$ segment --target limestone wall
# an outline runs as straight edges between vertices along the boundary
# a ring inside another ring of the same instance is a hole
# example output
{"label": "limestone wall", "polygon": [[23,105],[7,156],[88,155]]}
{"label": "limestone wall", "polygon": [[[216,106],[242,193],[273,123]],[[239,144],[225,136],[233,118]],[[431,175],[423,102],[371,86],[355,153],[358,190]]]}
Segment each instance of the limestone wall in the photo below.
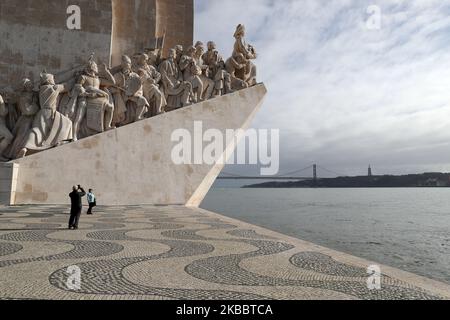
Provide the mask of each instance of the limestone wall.
{"label": "limestone wall", "polygon": [[192,45],[193,41],[193,31],[194,18],[193,0],[138,0],[134,1],[112,0],[113,16],[113,40],[112,57],[113,65],[117,65],[120,63],[121,55],[125,53],[129,54],[140,52],[144,49],[153,47],[154,39],[163,37],[166,34],[164,52],[167,53],[168,49],[172,48],[177,44],[181,44],[184,46]]}
{"label": "limestone wall", "polygon": [[166,41],[164,51],[167,55],[168,50],[178,44],[181,44],[185,47],[193,44],[194,24],[194,0],[158,0],[156,8],[157,10],[157,19],[156,36],[161,37],[166,31]]}
{"label": "limestone wall", "polygon": [[112,65],[119,65],[121,61],[121,57],[124,53],[129,55],[148,47],[152,39],[155,38],[156,26],[156,0],[130,1],[116,0],[112,0],[113,16],[112,52]]}
{"label": "limestone wall", "polygon": [[[28,77],[34,80],[38,80],[39,72],[46,68],[48,72],[57,73],[71,68],[84,62],[89,56],[91,52],[95,52],[103,61],[109,62],[111,39],[111,27],[112,13],[111,0],[0,0],[0,88],[9,85],[13,85],[18,82],[24,77]],[[66,8],[70,5],[79,5],[82,13],[81,20],[82,30],[69,30],[66,24],[68,16]]]}
{"label": "limestone wall", "polygon": [[[179,43],[186,46],[193,43],[193,0],[0,0],[0,89],[10,85],[14,87],[25,76],[37,82],[39,73],[45,68],[48,72],[58,74],[84,63],[91,53],[95,52],[100,60],[109,63],[112,55],[113,65],[119,64],[122,53],[131,54],[152,46],[154,39],[166,33],[166,43],[165,50]],[[66,24],[68,16],[67,11],[68,5],[78,5],[81,9],[81,30],[68,30]]]}

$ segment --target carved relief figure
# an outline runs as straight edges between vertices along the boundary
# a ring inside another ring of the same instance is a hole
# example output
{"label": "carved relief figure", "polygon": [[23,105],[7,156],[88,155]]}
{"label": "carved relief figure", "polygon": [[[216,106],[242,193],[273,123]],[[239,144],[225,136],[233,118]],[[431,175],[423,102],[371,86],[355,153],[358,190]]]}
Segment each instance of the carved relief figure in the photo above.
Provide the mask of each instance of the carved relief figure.
{"label": "carved relief figure", "polygon": [[15,97],[21,115],[18,120],[12,132],[14,139],[12,142],[5,155],[8,159],[13,159],[17,158],[20,152],[24,147],[26,143],[32,127],[35,115],[37,114],[40,108],[39,106],[38,95],[34,90],[34,86],[30,79],[24,79],[22,85],[22,89]]}
{"label": "carved relief figure", "polygon": [[245,25],[239,24],[236,29],[234,36],[236,40],[234,46],[232,58],[239,62],[241,55],[243,56],[245,63],[245,68],[237,69],[236,67],[236,77],[246,82],[248,86],[252,86],[256,84],[256,80],[257,72],[256,67],[251,60],[256,59],[257,55],[256,51],[254,47],[246,43],[245,38]]}
{"label": "carved relief figure", "polygon": [[195,54],[196,50],[194,46],[190,46],[186,51],[185,55],[183,55],[180,61],[179,65],[180,69],[183,73],[183,79],[191,84],[193,92],[193,97],[191,97],[192,101],[195,103],[202,101],[202,95],[204,91],[203,81],[200,78],[202,71],[195,61]]}
{"label": "carved relief figure", "polygon": [[175,48],[176,52],[176,56],[175,60],[177,64],[178,66],[184,53],[184,49],[182,45],[176,45]]}
{"label": "carved relief figure", "polygon": [[40,76],[41,80],[41,84],[39,92],[39,99],[41,108],[35,117],[32,128],[24,147],[19,154],[20,157],[24,156],[31,151],[42,151],[56,146],[62,143],[72,139],[72,121],[57,111],[56,112],[58,98],[61,93],[65,92],[69,89],[66,84],[55,84],[54,77],[52,74],[42,73]]}
{"label": "carved relief figure", "polygon": [[163,61],[160,66],[160,70],[162,78],[162,82],[164,91],[169,109],[176,109],[190,105],[190,98],[192,91],[192,85],[188,82],[183,80],[183,76],[180,70],[176,61],[177,54],[175,49],[171,49],[168,56],[167,60]]}
{"label": "carved relief figure", "polygon": [[99,70],[96,63],[91,56],[86,67],[83,72],[79,77],[72,93],[72,97],[77,97],[76,109],[73,114],[73,103],[68,113],[73,115],[73,121],[74,141],[81,137],[85,137],[97,133],[112,129],[112,120],[114,109],[114,105],[110,96],[109,92],[101,89],[101,85],[111,85],[115,84],[115,80],[108,70],[106,65],[102,64],[102,73],[105,78],[103,79],[99,77]]}
{"label": "carved relief figure", "polygon": [[199,77],[202,82],[204,89],[202,93],[201,99],[202,101],[207,100],[211,98],[214,91],[215,83],[210,77],[209,66],[203,62],[203,55],[205,51],[204,46],[202,42],[198,41],[195,46],[196,50],[194,56],[195,62],[202,72]]}
{"label": "carved relief figure", "polygon": [[150,110],[148,113],[149,116],[154,116],[163,113],[165,108],[167,104],[164,94],[160,91],[159,83],[161,80],[161,75],[154,66],[148,64],[148,59],[149,59],[147,54],[141,54],[137,60],[136,71],[139,75],[141,77],[141,81],[143,85],[143,94],[144,96],[150,104]]}
{"label": "carved relief figure", "polygon": [[128,56],[124,55],[122,58],[122,62],[119,71],[114,74],[114,77],[116,86],[111,88],[111,92],[113,93],[115,102],[117,107],[114,114],[114,121],[116,124],[123,125],[144,119],[144,115],[148,110],[149,104],[147,100],[143,95],[143,88],[140,76],[132,71],[132,61]]}
{"label": "carved relief figure", "polygon": [[246,81],[242,80],[242,74],[245,74],[245,71],[247,63],[243,55],[239,54],[235,57],[231,57],[225,62],[226,70],[230,76],[231,80],[231,86],[233,90],[239,90],[243,89],[248,88],[249,84]]}
{"label": "carved relief figure", "polygon": [[202,59],[204,64],[208,66],[208,73],[210,77],[215,83],[214,89],[213,96],[218,96],[233,92],[231,85],[231,75],[226,71],[225,64],[222,57],[216,49],[216,45],[213,41],[209,41],[207,45],[208,49],[206,53],[203,54]]}
{"label": "carved relief figure", "polygon": [[13,136],[9,129],[7,127],[6,123],[6,119],[5,119],[8,114],[8,110],[2,96],[0,94],[0,159],[5,160],[2,155],[5,150],[11,142],[13,140]]}

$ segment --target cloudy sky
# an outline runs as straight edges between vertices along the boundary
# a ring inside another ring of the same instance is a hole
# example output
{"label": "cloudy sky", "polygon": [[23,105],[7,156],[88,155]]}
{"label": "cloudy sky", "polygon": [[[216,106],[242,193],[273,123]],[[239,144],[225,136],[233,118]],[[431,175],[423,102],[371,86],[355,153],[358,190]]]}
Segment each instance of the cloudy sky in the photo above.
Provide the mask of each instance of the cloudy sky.
{"label": "cloudy sky", "polygon": [[[247,42],[255,46],[259,54],[256,63],[259,69],[258,79],[266,84],[269,93],[264,106],[253,123],[254,128],[279,128],[281,136],[281,171],[285,172],[316,163],[343,174],[365,174],[369,163],[374,167],[374,173],[409,173],[429,171],[450,171],[450,0],[385,0],[381,1],[343,0],[196,0],[196,40],[215,40],[223,56],[230,56],[234,40],[233,33],[238,23],[245,23],[247,30]],[[376,5],[381,11],[381,27],[376,29],[376,16],[368,9],[370,5]]]}

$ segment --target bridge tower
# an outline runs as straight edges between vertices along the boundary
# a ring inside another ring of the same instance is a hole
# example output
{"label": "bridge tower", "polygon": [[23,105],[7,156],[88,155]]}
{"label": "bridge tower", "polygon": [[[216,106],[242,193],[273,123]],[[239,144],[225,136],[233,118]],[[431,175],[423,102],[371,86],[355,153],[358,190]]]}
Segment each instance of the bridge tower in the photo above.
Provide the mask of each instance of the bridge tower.
{"label": "bridge tower", "polygon": [[314,187],[317,186],[317,164],[314,164],[313,167],[313,185]]}

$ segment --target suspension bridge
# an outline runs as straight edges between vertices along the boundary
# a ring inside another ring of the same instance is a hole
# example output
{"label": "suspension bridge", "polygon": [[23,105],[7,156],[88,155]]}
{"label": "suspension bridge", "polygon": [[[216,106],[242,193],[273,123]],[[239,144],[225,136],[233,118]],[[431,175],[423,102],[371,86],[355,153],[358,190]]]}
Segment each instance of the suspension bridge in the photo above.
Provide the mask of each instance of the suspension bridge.
{"label": "suspension bridge", "polygon": [[[220,176],[216,179],[225,180],[319,180],[325,178],[332,178],[342,176],[346,176],[344,175],[328,169],[316,164],[309,165],[310,166],[297,170],[274,176],[247,176],[225,172],[222,172]],[[329,175],[325,177],[319,177],[318,170],[326,172]],[[311,176],[302,175],[306,172],[312,172]],[[328,176],[331,174],[333,176]]]}

